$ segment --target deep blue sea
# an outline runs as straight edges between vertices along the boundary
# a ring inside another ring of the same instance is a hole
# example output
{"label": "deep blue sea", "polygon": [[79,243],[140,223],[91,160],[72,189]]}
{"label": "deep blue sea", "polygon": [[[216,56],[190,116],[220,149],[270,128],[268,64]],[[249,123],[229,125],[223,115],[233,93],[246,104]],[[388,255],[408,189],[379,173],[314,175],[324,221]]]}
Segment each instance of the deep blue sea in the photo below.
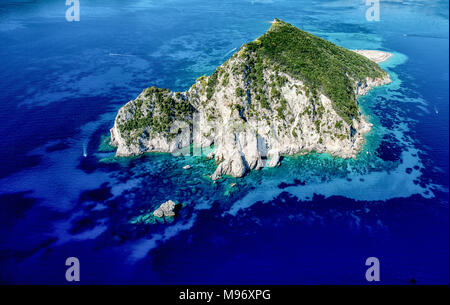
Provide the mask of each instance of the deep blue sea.
{"label": "deep blue sea", "polygon": [[[380,262],[381,284],[449,284],[449,1],[381,1],[379,22],[366,20],[366,1],[232,0],[80,0],[80,22],[66,22],[66,0],[2,0],[0,4],[0,251],[0,283],[65,284],[66,257],[76,257],[80,260],[81,284],[367,284],[365,260],[376,256]],[[108,134],[118,109],[151,85],[186,91],[198,76],[211,73],[244,43],[255,39],[266,31],[275,17],[349,49],[375,49],[391,52],[395,55],[381,66],[391,74],[394,83],[374,90],[360,99],[361,108],[374,125],[363,151],[356,160],[346,160],[318,154],[284,157],[281,167],[252,172],[242,179],[225,178],[215,186],[208,177],[214,170],[214,163],[203,157],[150,154],[139,158],[115,159],[112,152],[100,152],[99,146]],[[173,223],[148,225],[131,223],[134,218],[153,209],[170,198],[183,204]],[[186,164],[192,165],[191,171],[181,169]]]}

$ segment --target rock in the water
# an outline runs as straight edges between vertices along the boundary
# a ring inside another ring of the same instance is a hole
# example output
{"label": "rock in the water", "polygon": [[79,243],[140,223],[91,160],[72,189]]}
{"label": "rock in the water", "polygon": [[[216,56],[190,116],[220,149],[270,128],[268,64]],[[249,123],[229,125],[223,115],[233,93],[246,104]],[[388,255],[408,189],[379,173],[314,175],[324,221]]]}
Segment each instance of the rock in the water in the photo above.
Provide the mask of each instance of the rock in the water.
{"label": "rock in the water", "polygon": [[276,167],[280,165],[280,153],[277,151],[269,151],[268,155],[269,161],[268,159],[267,167]]}
{"label": "rock in the water", "polygon": [[160,205],[160,207],[153,212],[153,216],[161,218],[164,217],[171,217],[175,216],[175,212],[174,211],[176,204],[174,201],[170,200],[167,201]]}
{"label": "rock in the water", "polygon": [[234,177],[243,177],[247,170],[247,166],[244,162],[242,155],[236,150],[229,159],[226,159],[220,163],[213,175],[211,177],[212,180],[216,180],[220,179],[222,175],[230,175]]}

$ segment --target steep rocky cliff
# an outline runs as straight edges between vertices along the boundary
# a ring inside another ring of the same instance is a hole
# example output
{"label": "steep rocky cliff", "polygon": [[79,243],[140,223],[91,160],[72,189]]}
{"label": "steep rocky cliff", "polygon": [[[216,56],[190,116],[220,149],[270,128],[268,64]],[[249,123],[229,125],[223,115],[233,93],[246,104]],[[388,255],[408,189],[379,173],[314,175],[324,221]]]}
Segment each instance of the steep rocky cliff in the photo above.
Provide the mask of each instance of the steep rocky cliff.
{"label": "steep rocky cliff", "polygon": [[375,63],[360,55],[331,43],[276,19],[266,33],[254,41],[244,45],[209,77],[200,77],[187,92],[178,92],[152,87],[144,90],[136,99],[129,102],[120,109],[111,130],[111,144],[117,147],[117,156],[128,156],[151,152],[176,152],[185,147],[208,147],[213,145],[213,155],[218,165],[211,178],[215,180],[226,174],[241,178],[248,170],[279,165],[281,156],[315,151],[345,158],[356,157],[364,141],[364,134],[370,131],[371,126],[361,113],[356,98],[366,93],[373,87],[390,83],[389,75]]}

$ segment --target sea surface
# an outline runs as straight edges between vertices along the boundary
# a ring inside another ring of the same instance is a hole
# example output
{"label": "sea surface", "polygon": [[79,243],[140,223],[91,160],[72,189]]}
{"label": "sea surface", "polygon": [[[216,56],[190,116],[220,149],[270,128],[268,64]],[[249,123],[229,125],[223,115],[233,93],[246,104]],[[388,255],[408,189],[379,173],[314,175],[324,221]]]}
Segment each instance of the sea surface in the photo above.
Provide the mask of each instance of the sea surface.
{"label": "sea surface", "polygon": [[[66,257],[79,258],[82,284],[368,284],[365,277],[367,257],[377,257],[380,262],[381,284],[449,284],[449,1],[381,1],[379,22],[366,20],[366,1],[222,0],[170,0],[164,1],[80,0],[80,22],[66,22],[66,0],[5,0],[0,2],[0,249],[0,282],[19,284],[66,284]],[[214,185],[208,177],[214,171],[215,163],[202,156],[173,156],[169,154],[149,154],[141,157],[116,159],[105,143],[117,110],[147,87],[155,85],[175,90],[186,90],[201,75],[209,75],[244,43],[255,39],[266,31],[275,17],[349,49],[373,49],[391,52],[395,55],[381,66],[391,74],[394,83],[373,90],[359,100],[361,108],[374,125],[363,150],[356,160],[346,160],[318,154],[284,157],[281,167],[251,172],[244,179],[226,178]],[[143,224],[132,221],[169,199],[180,203],[177,217],[170,223]]]}

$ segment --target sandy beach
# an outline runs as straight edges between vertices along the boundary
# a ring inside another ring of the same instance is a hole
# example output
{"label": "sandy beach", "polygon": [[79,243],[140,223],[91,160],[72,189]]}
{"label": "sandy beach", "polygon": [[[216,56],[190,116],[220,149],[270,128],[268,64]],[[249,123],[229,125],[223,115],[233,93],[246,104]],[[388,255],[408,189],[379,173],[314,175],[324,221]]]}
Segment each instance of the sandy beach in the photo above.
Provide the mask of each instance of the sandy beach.
{"label": "sandy beach", "polygon": [[355,52],[366,57],[367,58],[377,63],[380,63],[385,61],[390,58],[393,54],[387,52],[375,50],[352,50]]}

